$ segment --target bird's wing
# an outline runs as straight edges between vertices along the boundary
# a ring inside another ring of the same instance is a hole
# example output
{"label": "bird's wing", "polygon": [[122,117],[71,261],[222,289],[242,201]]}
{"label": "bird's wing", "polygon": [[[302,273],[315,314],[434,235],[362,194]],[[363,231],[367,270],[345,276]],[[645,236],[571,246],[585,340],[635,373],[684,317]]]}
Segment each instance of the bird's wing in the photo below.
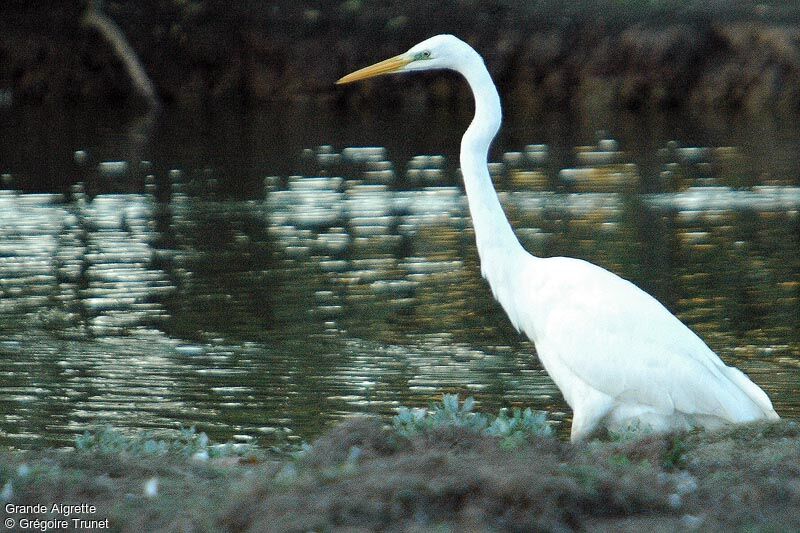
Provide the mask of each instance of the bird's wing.
{"label": "bird's wing", "polygon": [[737,369],[727,367],[704,342],[657,301],[638,287],[599,267],[583,261],[564,258],[537,260],[536,271],[524,273],[522,298],[530,303],[529,311],[520,322],[521,329],[531,337],[540,353],[557,359],[559,364],[568,369],[576,379],[621,402],[645,404],[666,414],[678,411],[688,414],[708,414],[734,421],[757,419],[773,410],[766,394]]}

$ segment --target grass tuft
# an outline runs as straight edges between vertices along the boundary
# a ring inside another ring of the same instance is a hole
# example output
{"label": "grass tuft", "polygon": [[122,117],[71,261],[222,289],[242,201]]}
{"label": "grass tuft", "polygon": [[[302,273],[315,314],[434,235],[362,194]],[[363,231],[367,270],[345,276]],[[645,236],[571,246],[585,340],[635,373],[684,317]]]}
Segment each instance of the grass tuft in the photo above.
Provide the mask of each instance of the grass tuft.
{"label": "grass tuft", "polygon": [[522,410],[515,407],[509,416],[509,409],[503,408],[495,418],[474,412],[475,400],[468,396],[462,403],[457,394],[444,394],[441,401],[431,405],[429,410],[417,408],[411,409],[401,406],[398,413],[393,419],[393,428],[401,437],[410,438],[422,433],[448,427],[462,428],[484,435],[502,439],[502,446],[506,448],[515,448],[536,437],[553,437],[553,429],[548,423],[546,413],[541,411],[534,412],[529,408]]}
{"label": "grass tuft", "polygon": [[77,451],[107,455],[123,454],[137,456],[151,456],[176,455],[203,460],[227,457],[240,457],[256,455],[260,453],[257,447],[249,444],[235,443],[213,443],[204,432],[198,432],[194,426],[181,429],[176,437],[168,439],[158,438],[149,432],[144,432],[134,435],[128,435],[110,426],[106,426],[98,431],[92,432],[87,431],[75,439],[75,447]]}

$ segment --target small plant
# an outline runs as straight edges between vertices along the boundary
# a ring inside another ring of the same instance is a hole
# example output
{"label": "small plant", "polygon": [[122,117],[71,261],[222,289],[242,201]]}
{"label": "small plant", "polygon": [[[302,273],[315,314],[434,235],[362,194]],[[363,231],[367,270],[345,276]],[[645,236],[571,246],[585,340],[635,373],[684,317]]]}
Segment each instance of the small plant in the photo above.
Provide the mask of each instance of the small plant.
{"label": "small plant", "polygon": [[410,409],[400,406],[398,414],[394,417],[393,424],[400,435],[409,437],[421,432],[439,427],[450,426],[463,427],[479,432],[483,431],[489,424],[485,416],[472,411],[475,401],[471,396],[467,398],[460,404],[458,394],[444,394],[441,403],[434,403],[429,411],[418,408]]}
{"label": "small plant", "polygon": [[662,467],[669,470],[680,467],[685,463],[685,455],[687,448],[681,437],[677,435],[670,437],[670,444],[669,448],[662,457]]}
{"label": "small plant", "polygon": [[628,423],[628,424],[613,431],[609,429],[608,434],[612,441],[621,443],[635,441],[653,434],[652,426],[645,424],[638,420],[635,420]]}
{"label": "small plant", "polygon": [[409,437],[428,430],[440,427],[451,426],[466,428],[478,433],[503,439],[502,447],[515,447],[526,442],[531,436],[552,436],[554,430],[548,425],[545,412],[534,412],[529,408],[523,411],[517,408],[513,409],[511,417],[507,409],[501,409],[499,415],[491,419],[483,414],[472,412],[475,405],[475,398],[469,397],[460,403],[458,395],[444,394],[440,403],[434,403],[429,410],[417,408],[411,409],[402,406],[393,420],[394,429],[403,437]]}
{"label": "small plant", "polygon": [[533,412],[529,407],[523,411],[518,408],[513,409],[512,416],[508,417],[508,409],[504,408],[484,432],[489,435],[503,438],[503,447],[516,447],[524,443],[530,436],[549,437],[553,436],[553,429],[547,422],[546,412],[541,411]]}
{"label": "small plant", "polygon": [[254,455],[255,447],[249,445],[232,443],[218,444],[212,443],[204,432],[197,432],[195,427],[181,428],[177,436],[173,439],[159,439],[147,431],[133,436],[126,435],[111,426],[107,426],[95,432],[86,432],[75,439],[75,446],[77,450],[108,454],[153,455],[160,455],[173,454],[203,459],[233,456]]}

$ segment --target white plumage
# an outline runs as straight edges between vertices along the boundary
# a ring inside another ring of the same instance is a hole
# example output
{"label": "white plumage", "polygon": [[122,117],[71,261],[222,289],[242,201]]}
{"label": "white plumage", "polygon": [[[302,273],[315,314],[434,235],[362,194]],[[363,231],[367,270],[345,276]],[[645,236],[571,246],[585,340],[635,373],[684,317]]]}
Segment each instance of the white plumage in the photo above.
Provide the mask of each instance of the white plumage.
{"label": "white plumage", "polygon": [[481,57],[469,45],[450,35],[438,35],[411,48],[408,52],[347,75],[336,83],[346,83],[386,73],[447,68],[463,74],[475,96],[475,116],[462,139],[460,161],[483,274],[514,326],[533,340],[541,362],[574,412],[570,438],[574,441],[585,439],[601,428],[621,430],[634,424],[656,432],[700,426],[712,429],[725,424],[779,418],[766,394],[738,369],[726,366],[706,344],[659,302],[633,284],[600,267],[579,259],[559,257],[537,259],[521,247],[501,208],[487,169],[488,149],[499,128],[502,116],[499,96]]}

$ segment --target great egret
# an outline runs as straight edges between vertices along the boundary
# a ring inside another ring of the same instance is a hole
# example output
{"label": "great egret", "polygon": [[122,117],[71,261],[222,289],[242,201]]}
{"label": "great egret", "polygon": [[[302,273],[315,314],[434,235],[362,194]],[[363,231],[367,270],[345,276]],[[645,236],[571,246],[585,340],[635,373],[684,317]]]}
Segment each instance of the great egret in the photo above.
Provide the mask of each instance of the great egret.
{"label": "great egret", "polygon": [[573,411],[571,441],[583,440],[603,427],[617,432],[633,425],[659,432],[694,427],[716,428],[724,424],[779,418],[767,394],[738,369],[726,366],[702,340],[654,298],[631,283],[598,266],[579,259],[562,257],[538,258],[527,253],[517,239],[501,207],[487,168],[488,149],[501,124],[500,98],[480,55],[466,43],[451,35],[438,35],[423,41],[402,54],[344,76],[336,84],[348,83],[382,74],[450,68],[464,76],[475,95],[475,114],[461,141],[460,162],[483,275],[516,329],[525,333],[534,343],[540,360]]}

